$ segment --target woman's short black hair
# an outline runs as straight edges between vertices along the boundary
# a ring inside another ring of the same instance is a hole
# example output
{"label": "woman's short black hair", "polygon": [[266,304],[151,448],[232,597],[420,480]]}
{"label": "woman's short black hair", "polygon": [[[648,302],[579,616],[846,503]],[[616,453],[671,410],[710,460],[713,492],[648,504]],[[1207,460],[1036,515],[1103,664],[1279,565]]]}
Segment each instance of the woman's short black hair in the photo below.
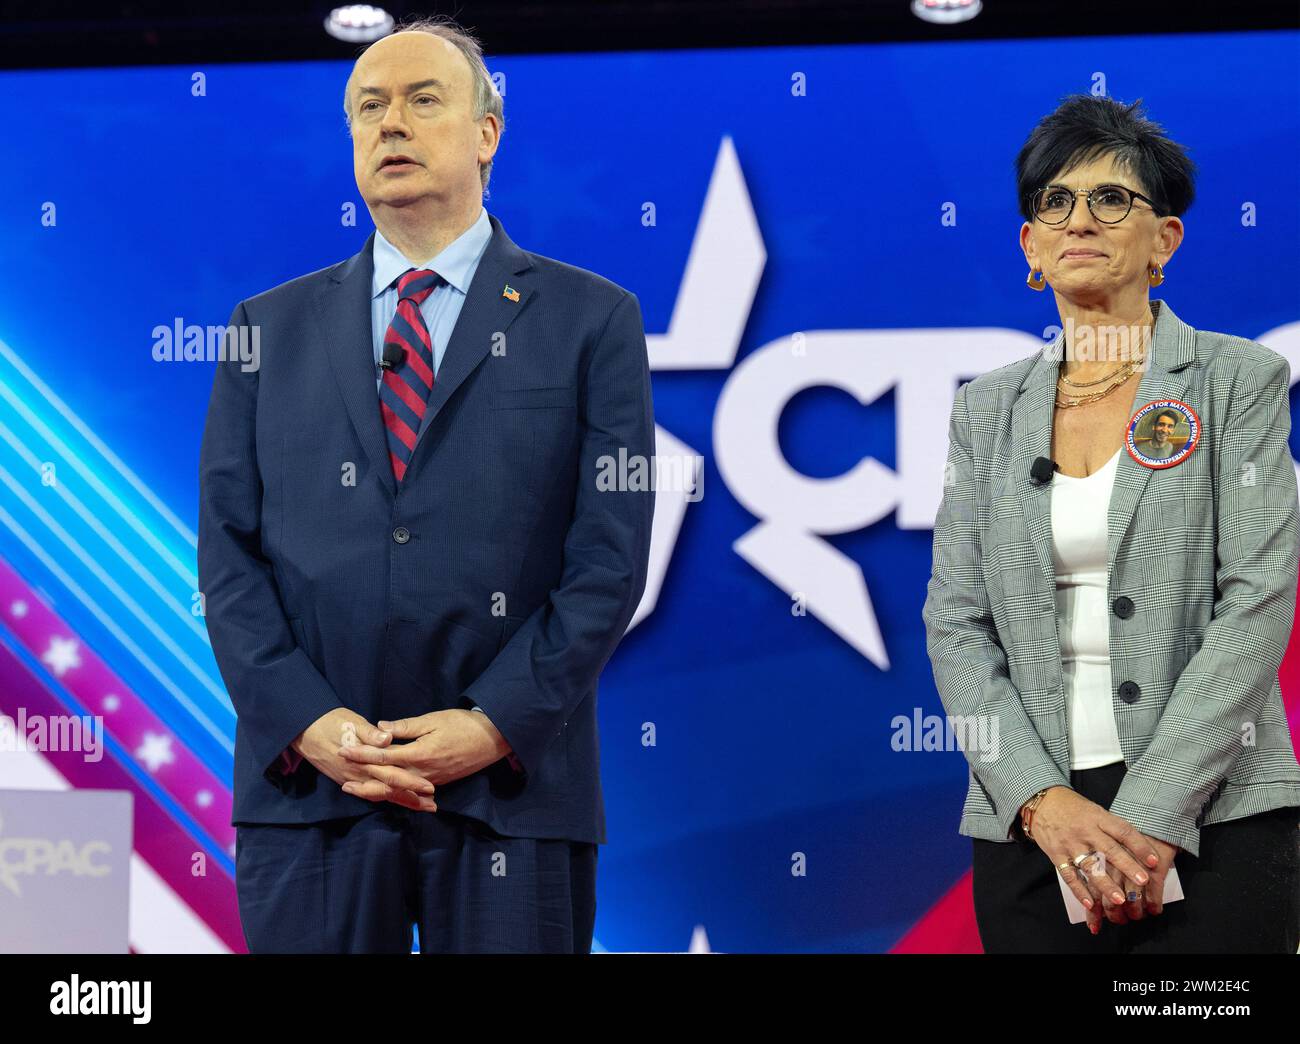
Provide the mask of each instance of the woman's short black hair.
{"label": "woman's short black hair", "polygon": [[1149,120],[1141,110],[1141,99],[1129,105],[1107,97],[1078,94],[1066,97],[1055,111],[1044,117],[1032,131],[1016,159],[1017,187],[1020,210],[1027,221],[1032,221],[1031,202],[1034,193],[1060,174],[1107,154],[1113,154],[1117,164],[1124,167],[1141,183],[1136,187],[1154,201],[1158,216],[1181,215],[1192,205],[1196,168],[1183,147],[1167,136],[1161,126]]}

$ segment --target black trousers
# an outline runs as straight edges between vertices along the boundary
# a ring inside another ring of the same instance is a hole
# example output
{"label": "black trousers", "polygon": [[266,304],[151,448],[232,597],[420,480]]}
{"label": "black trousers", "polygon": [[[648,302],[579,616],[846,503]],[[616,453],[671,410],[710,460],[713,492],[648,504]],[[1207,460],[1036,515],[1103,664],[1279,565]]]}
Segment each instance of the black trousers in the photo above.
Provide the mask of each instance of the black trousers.
{"label": "black trousers", "polygon": [[597,845],[563,840],[502,837],[482,822],[450,812],[417,812],[386,802],[367,814],[305,825],[237,825],[236,886],[242,925],[250,953],[411,953],[413,926],[418,926],[420,953],[590,953],[595,918]]}
{"label": "black trousers", "polygon": [[[1300,939],[1300,807],[1288,807],[1202,827],[1199,858],[1181,850],[1174,860],[1186,898],[1165,905],[1163,913],[1118,926],[1103,919],[1099,935],[1093,936],[1085,923],[1069,924],[1055,866],[1031,839],[1004,843],[973,838],[972,884],[977,922],[985,953],[1296,953]],[[1071,787],[1087,798],[1109,809],[1127,769],[1123,761],[1106,766],[1070,772]]]}

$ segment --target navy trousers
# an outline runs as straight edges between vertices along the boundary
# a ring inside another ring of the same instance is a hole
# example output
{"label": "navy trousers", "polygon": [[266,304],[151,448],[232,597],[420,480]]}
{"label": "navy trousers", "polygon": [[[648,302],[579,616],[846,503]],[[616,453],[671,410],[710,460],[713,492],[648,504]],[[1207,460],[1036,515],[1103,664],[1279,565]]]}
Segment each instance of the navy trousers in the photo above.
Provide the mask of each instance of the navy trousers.
{"label": "navy trousers", "polygon": [[[1032,839],[1004,843],[973,838],[972,889],[979,933],[986,953],[1225,953],[1296,953],[1300,935],[1300,807],[1287,807],[1202,827],[1199,858],[1181,850],[1174,859],[1186,898],[1166,905],[1161,914],[1117,926],[1103,919],[1100,935],[1092,936],[1085,923],[1069,924],[1054,865]],[[1127,771],[1124,761],[1071,773],[1071,788],[1108,809]]]}
{"label": "navy trousers", "polygon": [[503,837],[479,821],[448,812],[417,812],[386,802],[369,814],[304,825],[238,825],[236,829],[236,886],[242,925],[250,953],[411,953],[413,926],[418,926],[421,953],[590,953],[595,915],[596,844],[559,840]]}

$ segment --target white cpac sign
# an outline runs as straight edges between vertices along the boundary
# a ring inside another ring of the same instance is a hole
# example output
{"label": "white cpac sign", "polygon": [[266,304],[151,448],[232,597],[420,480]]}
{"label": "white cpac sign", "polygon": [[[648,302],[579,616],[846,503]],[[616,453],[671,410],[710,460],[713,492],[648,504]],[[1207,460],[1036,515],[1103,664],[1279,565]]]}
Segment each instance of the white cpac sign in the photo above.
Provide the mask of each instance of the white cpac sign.
{"label": "white cpac sign", "polygon": [[[942,497],[942,476],[947,454],[947,422],[958,383],[1031,354],[1045,342],[1021,331],[998,327],[807,331],[794,333],[757,348],[731,373],[718,400],[713,427],[714,455],[729,492],[760,522],[733,545],[736,552],[788,595],[802,595],[810,612],[883,671],[890,664],[861,567],[822,538],[863,529],[895,512],[900,529],[931,529]],[[647,336],[651,370],[732,369],[767,256],[732,141],[722,140],[667,333]],[[817,386],[839,387],[865,405],[895,389],[897,471],[868,456],[843,475],[828,479],[812,478],[795,471],[783,457],[776,434],[784,406],[799,392]],[[659,490],[656,500],[649,580],[631,627],[650,613],[657,600],[687,504],[685,494]],[[1294,380],[1300,370],[1300,323],[1290,323],[1257,338],[1290,360]],[[670,457],[697,452],[658,426],[656,455]]]}
{"label": "white cpac sign", "polygon": [[[22,897],[18,881],[20,875],[32,876],[39,873],[49,876],[59,873],[69,873],[75,876],[101,877],[111,872],[111,866],[94,862],[94,856],[111,854],[111,846],[105,841],[91,841],[79,847],[70,840],[55,841],[45,838],[5,838],[0,835],[0,883],[15,896]],[[0,820],[0,832],[4,825]]]}

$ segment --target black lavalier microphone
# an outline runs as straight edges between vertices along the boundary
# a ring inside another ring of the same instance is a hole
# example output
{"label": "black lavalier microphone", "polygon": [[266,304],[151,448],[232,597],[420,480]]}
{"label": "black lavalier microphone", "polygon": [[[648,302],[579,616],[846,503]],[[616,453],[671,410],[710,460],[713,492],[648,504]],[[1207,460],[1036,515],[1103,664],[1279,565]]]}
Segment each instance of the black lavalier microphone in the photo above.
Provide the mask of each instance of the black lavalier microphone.
{"label": "black lavalier microphone", "polygon": [[398,345],[389,343],[384,347],[380,364],[380,369],[390,369],[400,364],[405,359],[405,349]]}
{"label": "black lavalier microphone", "polygon": [[1054,461],[1045,457],[1038,457],[1032,463],[1030,472],[1031,478],[1036,484],[1041,485],[1048,483],[1052,480],[1055,471],[1059,470],[1059,465]]}

